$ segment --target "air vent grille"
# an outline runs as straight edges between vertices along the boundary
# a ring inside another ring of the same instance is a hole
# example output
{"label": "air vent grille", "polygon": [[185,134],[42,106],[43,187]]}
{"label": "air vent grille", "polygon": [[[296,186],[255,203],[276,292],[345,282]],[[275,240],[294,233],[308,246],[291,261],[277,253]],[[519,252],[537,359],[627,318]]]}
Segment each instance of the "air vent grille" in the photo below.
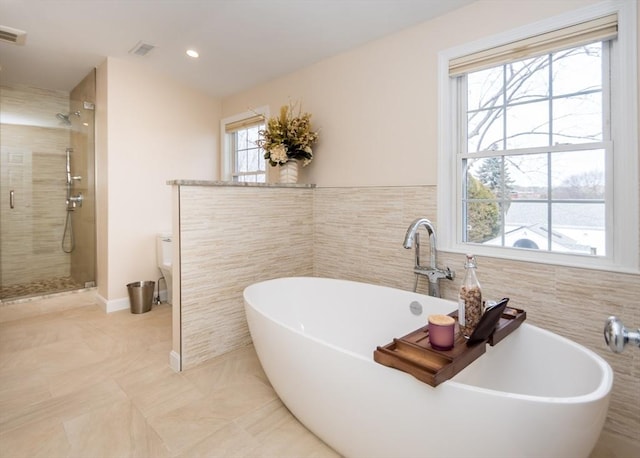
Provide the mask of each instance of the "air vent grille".
{"label": "air vent grille", "polygon": [[141,41],[140,40],[128,53],[140,56],[144,56],[148,54],[149,52],[155,48],[155,46],[151,44],[145,43]]}
{"label": "air vent grille", "polygon": [[19,45],[24,45],[26,40],[26,32],[24,31],[0,25],[0,41],[14,44]]}

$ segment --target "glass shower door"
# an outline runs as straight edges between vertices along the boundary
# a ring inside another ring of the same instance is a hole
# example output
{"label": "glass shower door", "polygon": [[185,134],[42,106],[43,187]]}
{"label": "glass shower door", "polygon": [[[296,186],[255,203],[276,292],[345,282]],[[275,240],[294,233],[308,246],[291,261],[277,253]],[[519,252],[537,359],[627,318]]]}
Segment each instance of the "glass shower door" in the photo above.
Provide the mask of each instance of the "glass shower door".
{"label": "glass shower door", "polygon": [[[71,176],[77,177],[78,189],[82,185],[88,200],[94,198],[93,185],[94,126],[93,110],[75,110],[74,96],[66,92],[37,88],[19,84],[3,83],[0,90],[0,302],[22,297],[35,296],[81,288],[93,284],[95,277],[95,222],[94,209],[93,202],[87,203],[85,215],[75,211],[71,219],[79,221],[69,221],[66,202],[67,190],[67,149],[73,149]],[[63,249],[63,238],[65,234],[65,223],[69,223],[66,232],[72,229],[76,237],[76,248],[70,252]],[[95,75],[93,71],[77,86],[88,86],[95,94]]]}

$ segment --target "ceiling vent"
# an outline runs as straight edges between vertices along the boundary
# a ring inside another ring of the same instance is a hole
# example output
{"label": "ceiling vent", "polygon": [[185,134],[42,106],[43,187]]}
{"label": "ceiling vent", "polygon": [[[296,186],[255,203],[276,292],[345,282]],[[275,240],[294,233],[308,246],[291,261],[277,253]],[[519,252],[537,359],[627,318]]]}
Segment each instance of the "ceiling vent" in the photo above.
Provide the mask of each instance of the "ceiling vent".
{"label": "ceiling vent", "polygon": [[148,54],[149,52],[155,48],[155,46],[144,42],[140,41],[128,52],[132,54],[140,56],[144,56]]}
{"label": "ceiling vent", "polygon": [[0,25],[0,41],[18,45],[24,45],[26,41],[26,32],[24,31],[5,26]]}

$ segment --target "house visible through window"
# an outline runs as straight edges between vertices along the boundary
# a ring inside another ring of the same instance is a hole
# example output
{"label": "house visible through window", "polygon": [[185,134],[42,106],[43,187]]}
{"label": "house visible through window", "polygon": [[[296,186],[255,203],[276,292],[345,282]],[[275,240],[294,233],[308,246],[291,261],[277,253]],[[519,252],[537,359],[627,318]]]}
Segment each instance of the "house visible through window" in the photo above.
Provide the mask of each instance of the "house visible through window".
{"label": "house visible through window", "polygon": [[461,168],[464,172],[462,200],[463,241],[473,243],[594,255],[606,255],[606,162],[612,151],[609,132],[607,97],[602,94],[608,86],[608,40],[563,50],[536,57],[506,63],[459,77],[466,101],[465,141],[460,144],[459,157]]}
{"label": "house visible through window", "polygon": [[224,129],[226,138],[225,145],[227,160],[227,174],[232,181],[239,182],[255,182],[264,183],[266,180],[266,169],[263,149],[257,145],[260,130],[265,128],[264,117],[258,114],[232,122],[224,123]]}
{"label": "house visible through window", "polygon": [[[638,267],[637,145],[633,139],[637,132],[637,109],[624,98],[635,98],[637,81],[624,76],[636,63],[624,61],[635,54],[636,45],[629,31],[620,41],[619,30],[621,12],[597,12],[591,17],[550,30],[526,36],[465,54],[457,50],[441,58],[441,78],[449,79],[441,95],[443,130],[440,150],[438,223],[445,249],[543,261],[580,264]],[[626,221],[633,221],[631,229],[623,227]],[[635,23],[625,22],[635,30]]]}

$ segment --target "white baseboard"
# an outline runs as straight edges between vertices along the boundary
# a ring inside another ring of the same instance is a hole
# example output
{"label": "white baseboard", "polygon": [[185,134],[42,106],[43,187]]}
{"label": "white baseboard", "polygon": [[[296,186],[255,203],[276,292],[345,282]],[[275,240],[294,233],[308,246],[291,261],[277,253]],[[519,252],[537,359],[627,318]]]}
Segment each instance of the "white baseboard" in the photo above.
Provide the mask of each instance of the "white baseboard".
{"label": "white baseboard", "polygon": [[109,313],[121,310],[129,309],[130,307],[129,298],[127,297],[111,300],[107,300],[97,293],[96,295],[105,313]]}
{"label": "white baseboard", "polygon": [[181,359],[180,354],[174,351],[171,351],[169,355],[169,364],[172,369],[176,372],[180,372],[181,370]]}

